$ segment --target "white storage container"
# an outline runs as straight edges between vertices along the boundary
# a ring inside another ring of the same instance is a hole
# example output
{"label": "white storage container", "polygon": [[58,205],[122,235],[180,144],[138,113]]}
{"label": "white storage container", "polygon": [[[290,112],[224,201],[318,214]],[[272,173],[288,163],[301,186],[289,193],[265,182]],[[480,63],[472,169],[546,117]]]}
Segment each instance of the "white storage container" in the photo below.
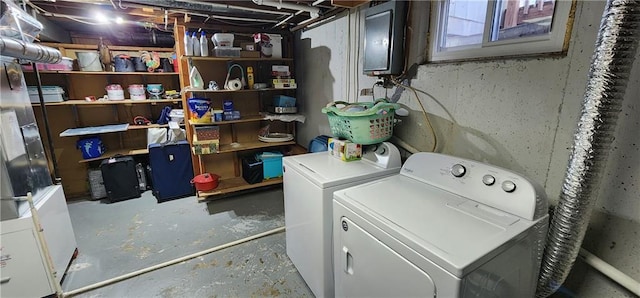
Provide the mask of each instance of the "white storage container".
{"label": "white storage container", "polygon": [[[43,98],[45,103],[60,102],[64,101],[63,95],[65,91],[61,87],[57,86],[42,86]],[[35,86],[28,86],[28,91],[31,103],[40,103],[37,87]]]}
{"label": "white storage container", "polygon": [[182,109],[172,109],[170,113],[169,114],[171,121],[179,123],[179,124],[184,123],[184,110]]}
{"label": "white storage container", "polygon": [[272,50],[272,58],[282,58],[282,36],[278,34],[269,34],[270,40],[271,38]]}
{"label": "white storage container", "polygon": [[240,57],[241,48],[239,47],[224,47],[216,46],[214,49],[214,55],[217,57]]}

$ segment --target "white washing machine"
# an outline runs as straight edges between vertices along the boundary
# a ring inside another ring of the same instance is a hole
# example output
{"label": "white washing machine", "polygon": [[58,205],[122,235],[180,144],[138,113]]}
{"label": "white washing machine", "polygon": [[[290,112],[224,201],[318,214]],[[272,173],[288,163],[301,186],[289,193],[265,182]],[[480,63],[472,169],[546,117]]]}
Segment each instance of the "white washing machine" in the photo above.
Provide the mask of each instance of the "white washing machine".
{"label": "white washing machine", "polygon": [[547,203],[544,190],[520,175],[507,170],[460,158],[431,153],[416,153],[406,161],[399,174],[334,192],[334,229],[335,291],[336,297],[534,297],[542,252],[548,226]]}
{"label": "white washing machine", "polygon": [[333,192],[337,190],[367,182],[398,173],[401,166],[401,161],[399,151],[393,144],[385,142],[376,147],[368,147],[369,151],[363,153],[362,159],[358,161],[345,162],[331,156],[327,151],[286,157],[283,159],[284,193],[286,236],[286,250],[288,255],[313,293],[317,297],[334,297],[332,250],[332,206]]}

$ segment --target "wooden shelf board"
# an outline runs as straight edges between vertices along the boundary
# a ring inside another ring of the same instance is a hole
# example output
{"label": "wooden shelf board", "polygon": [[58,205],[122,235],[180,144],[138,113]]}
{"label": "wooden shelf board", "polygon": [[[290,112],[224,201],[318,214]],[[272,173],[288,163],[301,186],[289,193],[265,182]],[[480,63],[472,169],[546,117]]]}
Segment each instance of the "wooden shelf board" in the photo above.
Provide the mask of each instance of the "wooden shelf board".
{"label": "wooden shelf board", "polygon": [[[174,50],[173,48],[161,47],[142,47],[126,46],[108,45],[109,50],[114,51],[147,51],[152,52],[150,51],[163,52],[173,52]],[[97,50],[99,45],[95,44],[76,44],[60,43],[46,42],[42,42],[38,44],[44,45],[55,48],[65,48],[70,50],[75,49],[82,49]]]}
{"label": "wooden shelf board", "polygon": [[265,120],[264,116],[260,115],[251,115],[247,116],[242,116],[242,118],[238,120],[233,120],[216,122],[206,123],[195,123],[190,120],[189,119],[189,124],[193,126],[205,126],[220,125],[229,124],[240,123],[255,122]]}
{"label": "wooden shelf board", "polygon": [[87,159],[80,160],[79,163],[85,163],[87,162],[100,160],[107,159],[114,156],[119,154],[127,156],[128,155],[139,155],[148,154],[148,149],[144,148],[146,149],[125,149],[111,150],[107,151],[105,155],[102,156],[97,158]]}
{"label": "wooden shelf board", "polygon": [[186,92],[195,93],[233,93],[254,92],[274,91],[279,90],[294,90],[298,88],[265,88],[263,89],[252,89],[230,90],[199,90],[185,90]]}
{"label": "wooden shelf board", "polygon": [[234,192],[251,189],[259,187],[280,184],[283,182],[283,178],[275,178],[269,179],[259,183],[254,184],[250,184],[245,181],[242,177],[236,177],[232,178],[226,179],[221,179],[217,188],[213,190],[209,191],[198,191],[197,193],[198,201],[201,202],[206,201],[209,197],[233,193]]}
{"label": "wooden shelf board", "polygon": [[169,127],[169,125],[167,124],[151,124],[147,125],[130,125],[128,126],[128,130],[135,130],[153,128],[162,128]]}
{"label": "wooden shelf board", "polygon": [[211,57],[189,56],[181,56],[181,59],[191,59],[197,61],[293,61],[293,58],[253,58],[231,57]]}
{"label": "wooden shelf board", "polygon": [[[132,100],[128,99],[124,100],[112,100],[92,101],[80,100],[74,99],[61,102],[44,103],[47,106],[51,106],[74,105],[105,105],[122,104],[126,105],[133,104],[150,104],[154,105],[158,103],[180,103],[182,99],[158,99],[136,100]],[[32,105],[37,106],[41,105],[38,103],[32,103]]]}
{"label": "wooden shelf board", "polygon": [[[43,70],[38,72],[41,74],[59,74],[82,75],[134,75],[157,76],[177,76],[180,74],[176,72],[123,72],[101,71],[73,71],[75,70],[67,71],[51,71]],[[32,73],[35,71],[23,71],[26,73]]]}
{"label": "wooden shelf board", "polygon": [[287,145],[292,145],[296,144],[295,141],[277,142],[263,142],[257,141],[255,142],[247,142],[239,143],[239,146],[234,147],[228,144],[220,144],[220,148],[218,153],[227,153],[248,150],[266,148],[274,147],[278,146]]}

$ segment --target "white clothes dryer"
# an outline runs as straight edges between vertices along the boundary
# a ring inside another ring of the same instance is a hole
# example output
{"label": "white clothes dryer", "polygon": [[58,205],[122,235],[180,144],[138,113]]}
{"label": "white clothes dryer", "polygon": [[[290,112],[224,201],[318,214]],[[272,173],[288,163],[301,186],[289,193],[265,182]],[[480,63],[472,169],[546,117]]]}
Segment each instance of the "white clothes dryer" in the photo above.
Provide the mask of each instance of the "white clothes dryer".
{"label": "white clothes dryer", "polygon": [[346,162],[332,156],[327,151],[286,157],[283,160],[283,181],[285,212],[286,240],[286,250],[289,257],[309,287],[316,297],[334,297],[334,286],[332,252],[332,207],[333,191],[353,186],[398,173],[401,166],[401,158],[398,150],[393,144],[385,142],[377,146],[368,147],[361,160]]}
{"label": "white clothes dryer", "polygon": [[548,225],[547,203],[544,190],[536,184],[513,172],[470,160],[433,153],[416,153],[407,160],[399,174],[334,192],[334,248],[335,292],[337,297],[533,297]]}

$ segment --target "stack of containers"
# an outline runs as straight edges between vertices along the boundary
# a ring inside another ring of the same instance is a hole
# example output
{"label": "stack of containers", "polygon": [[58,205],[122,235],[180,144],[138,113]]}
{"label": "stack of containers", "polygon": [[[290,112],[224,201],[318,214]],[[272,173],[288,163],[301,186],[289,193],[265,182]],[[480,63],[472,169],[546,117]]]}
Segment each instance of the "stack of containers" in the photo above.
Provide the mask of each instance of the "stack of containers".
{"label": "stack of containers", "polygon": [[230,33],[217,33],[212,36],[212,40],[214,44],[214,55],[218,57],[240,57],[240,53],[241,49],[240,47],[233,47],[234,35]]}

